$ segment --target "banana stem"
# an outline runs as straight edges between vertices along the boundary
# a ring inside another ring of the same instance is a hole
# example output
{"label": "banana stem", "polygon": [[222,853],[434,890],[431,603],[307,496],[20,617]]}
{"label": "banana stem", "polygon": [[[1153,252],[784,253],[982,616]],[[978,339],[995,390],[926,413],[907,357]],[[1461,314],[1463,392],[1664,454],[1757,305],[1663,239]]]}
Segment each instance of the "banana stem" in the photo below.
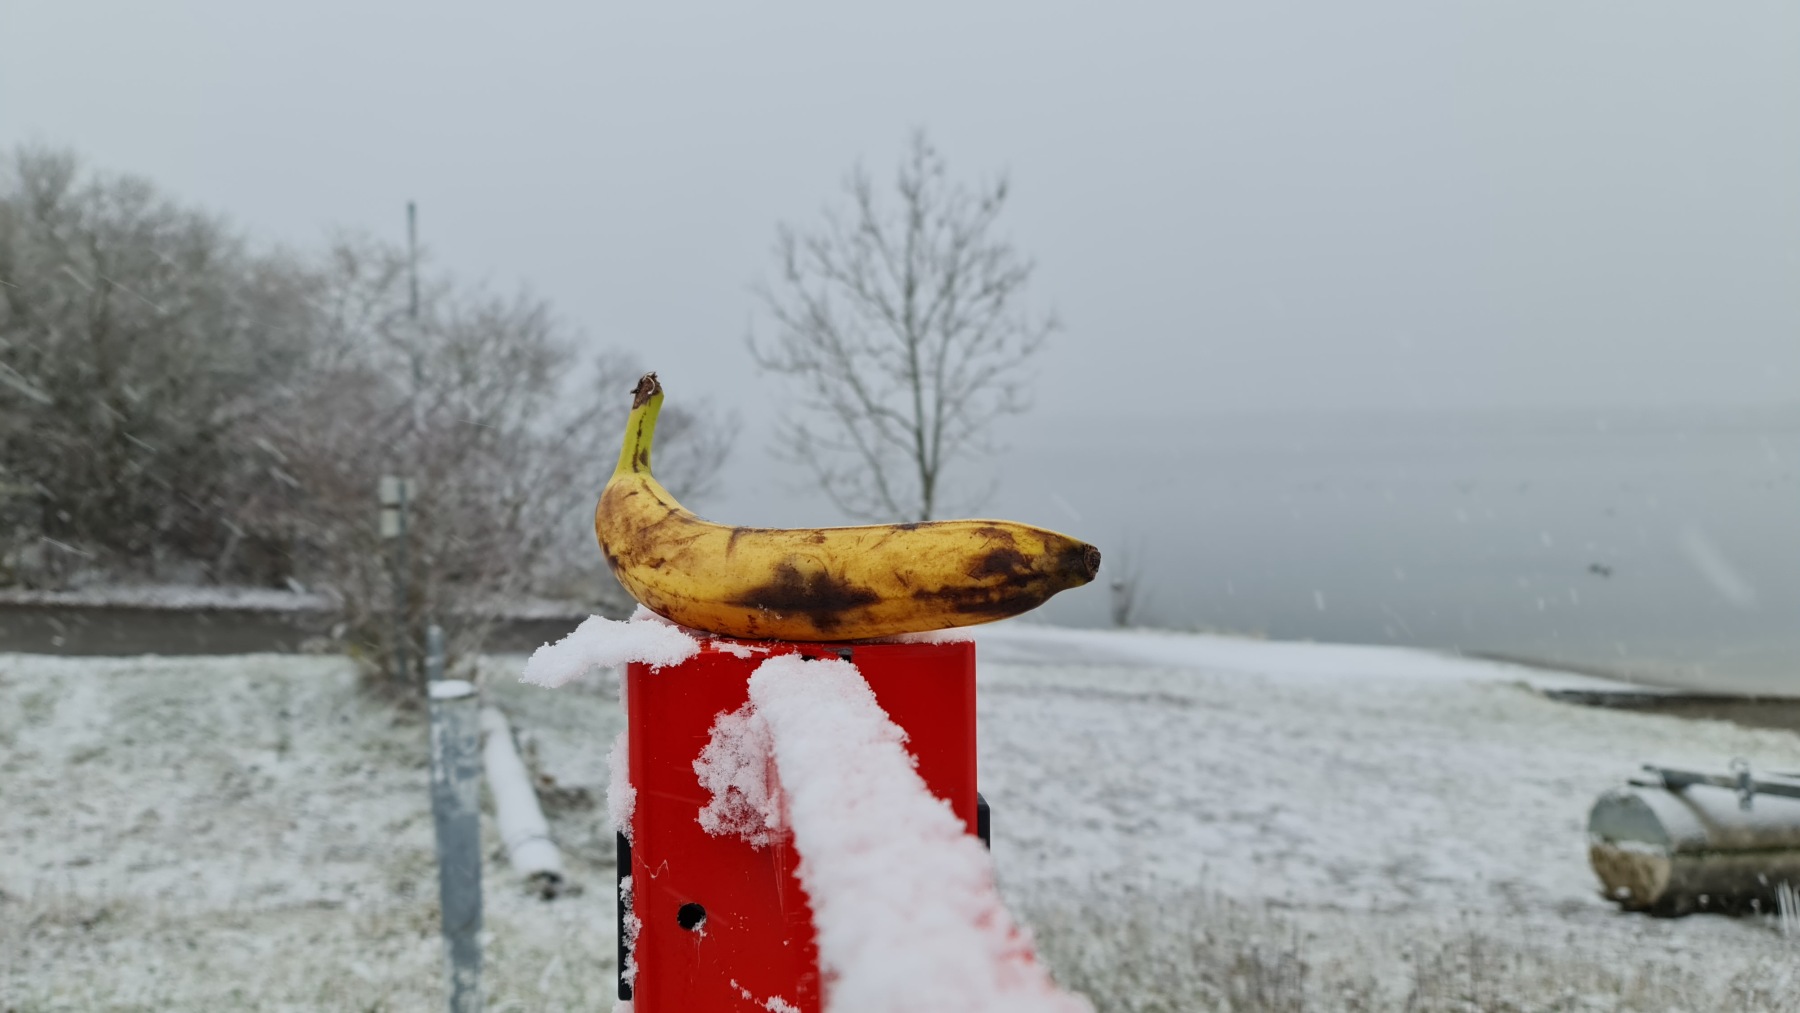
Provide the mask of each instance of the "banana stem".
{"label": "banana stem", "polygon": [[651,449],[657,420],[663,400],[663,392],[655,373],[651,372],[644,375],[635,387],[632,410],[628,418],[622,449],[614,475],[635,472],[649,474],[651,469]]}

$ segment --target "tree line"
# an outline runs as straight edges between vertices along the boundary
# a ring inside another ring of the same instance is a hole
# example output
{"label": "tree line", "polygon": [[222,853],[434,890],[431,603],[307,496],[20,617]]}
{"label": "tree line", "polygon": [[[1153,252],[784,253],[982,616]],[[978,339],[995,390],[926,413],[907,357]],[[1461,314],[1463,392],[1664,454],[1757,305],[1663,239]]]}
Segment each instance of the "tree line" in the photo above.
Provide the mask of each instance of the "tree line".
{"label": "tree line", "polygon": [[[312,253],[257,246],[216,215],[183,204],[142,178],[90,170],[67,151],[22,147],[0,157],[0,586],[65,587],[87,581],[142,580],[323,589],[336,604],[343,640],[370,659],[416,658],[426,618],[450,624],[453,648],[473,649],[490,620],[520,596],[546,593],[626,604],[592,547],[588,515],[612,459],[638,362],[614,351],[582,356],[576,337],[545,301],[528,293],[496,294],[433,270],[416,280],[408,250],[367,236],[342,235]],[[990,453],[993,423],[1027,408],[1028,367],[1058,323],[1020,304],[1035,268],[998,230],[1011,187],[1004,175],[971,187],[955,181],[922,130],[912,134],[888,190],[858,165],[815,227],[780,226],[773,252],[774,279],[758,289],[769,326],[747,350],[796,392],[772,450],[809,472],[816,488],[853,518],[924,521],[983,497],[947,490],[951,465]],[[730,450],[730,428],[719,419],[672,406],[659,423],[658,477],[682,498],[705,494]],[[417,488],[402,546],[382,537],[375,493],[381,475],[406,476]],[[417,673],[389,671],[392,681],[408,685]]]}
{"label": "tree line", "polygon": [[[454,647],[473,648],[491,619],[520,596],[545,593],[621,603],[592,543],[587,518],[612,462],[637,363],[608,351],[584,361],[579,343],[546,301],[528,293],[494,294],[428,269],[413,299],[410,257],[400,245],[344,234],[314,253],[258,247],[221,218],[180,202],[142,178],[91,170],[69,152],[21,147],[0,164],[0,584],[49,589],[122,581],[298,587],[322,591],[336,604],[339,636],[379,667],[394,655],[395,635],[415,641],[427,616],[451,625]],[[664,416],[658,474],[683,495],[704,494],[729,450],[728,430],[716,420],[677,408]],[[393,623],[396,547],[378,531],[377,484],[384,473],[409,477],[417,487],[406,534],[405,623]],[[409,683],[416,672],[388,672],[391,682]]]}

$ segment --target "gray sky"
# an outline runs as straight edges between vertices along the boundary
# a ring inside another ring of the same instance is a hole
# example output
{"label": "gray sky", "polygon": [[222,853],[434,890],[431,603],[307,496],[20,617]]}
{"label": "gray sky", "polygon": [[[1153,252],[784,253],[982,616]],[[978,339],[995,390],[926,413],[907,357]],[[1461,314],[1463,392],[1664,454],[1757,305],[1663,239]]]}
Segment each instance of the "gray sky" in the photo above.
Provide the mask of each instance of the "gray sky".
{"label": "gray sky", "polygon": [[1132,387],[1132,410],[1766,403],[1794,399],[1800,354],[1800,4],[1691,2],[1076,4],[715,4],[230,2],[89,3],[0,0],[0,142],[35,140],[73,147],[106,168],[136,171],[272,240],[307,246],[337,225],[401,235],[405,200],[420,201],[424,237],[442,265],[502,288],[527,282],[594,342],[637,346],[677,398],[710,397],[759,422],[776,394],[752,388],[743,337],[778,220],[811,221],[857,158],[887,173],[912,125],[927,127],[959,176],[1009,169],[1016,187],[1007,229],[1041,265],[1031,297],[1068,324],[1040,364],[1039,411],[1069,414]]}

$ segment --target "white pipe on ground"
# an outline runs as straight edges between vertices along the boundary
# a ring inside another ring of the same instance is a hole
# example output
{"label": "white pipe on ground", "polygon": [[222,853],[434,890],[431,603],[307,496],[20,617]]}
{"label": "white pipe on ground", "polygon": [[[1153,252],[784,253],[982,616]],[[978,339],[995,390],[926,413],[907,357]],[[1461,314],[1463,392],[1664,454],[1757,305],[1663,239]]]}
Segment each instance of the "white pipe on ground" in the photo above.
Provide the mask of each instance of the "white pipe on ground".
{"label": "white pipe on ground", "polygon": [[511,863],[531,887],[548,899],[559,892],[563,879],[563,869],[559,850],[552,840],[529,773],[516,748],[510,727],[503,712],[493,707],[484,707],[481,713],[481,727],[484,738],[483,755],[486,776],[494,802],[496,824]]}

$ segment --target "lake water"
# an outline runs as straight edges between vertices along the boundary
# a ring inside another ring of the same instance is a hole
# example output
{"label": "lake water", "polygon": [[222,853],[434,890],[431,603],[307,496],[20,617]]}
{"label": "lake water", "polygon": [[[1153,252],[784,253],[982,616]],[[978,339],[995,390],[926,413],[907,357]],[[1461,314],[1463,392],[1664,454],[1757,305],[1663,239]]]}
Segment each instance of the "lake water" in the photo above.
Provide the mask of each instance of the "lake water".
{"label": "lake water", "polygon": [[[1140,573],[1141,623],[1292,639],[1411,645],[1513,655],[1695,686],[1800,693],[1800,411],[1692,411],[1164,416],[1139,415],[1101,420],[1039,412],[1015,425],[987,480],[999,483],[979,512],[1042,524],[1094,541],[1106,554],[1100,583],[1053,599],[1040,613],[1046,620],[1086,626],[1109,623],[1109,577]],[[819,524],[818,516],[796,518],[793,492],[743,483],[718,512],[751,510],[759,523]],[[984,480],[962,475],[961,488]]]}
{"label": "lake water", "polygon": [[[1072,418],[1049,418],[1015,443],[993,511],[1066,528],[1102,545],[1117,572],[1141,570],[1144,621],[1158,625],[1252,633],[1277,638],[1404,644],[1512,654],[1683,682],[1800,691],[1800,412],[1685,412],[1223,417],[1201,421],[1121,420],[1118,447]],[[1052,602],[1045,617],[1084,625],[1109,621],[1107,590],[1093,587]]]}

